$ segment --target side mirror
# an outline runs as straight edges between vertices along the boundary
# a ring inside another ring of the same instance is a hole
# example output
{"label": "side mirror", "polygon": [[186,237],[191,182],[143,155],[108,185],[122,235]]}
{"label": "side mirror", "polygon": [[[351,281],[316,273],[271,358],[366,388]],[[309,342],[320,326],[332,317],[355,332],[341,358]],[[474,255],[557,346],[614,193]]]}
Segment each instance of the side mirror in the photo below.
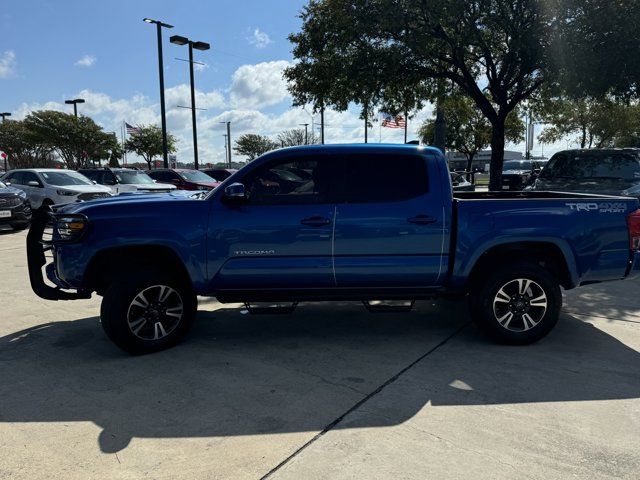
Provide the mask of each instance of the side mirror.
{"label": "side mirror", "polygon": [[37,181],[31,180],[33,181],[28,181],[27,185],[32,187],[36,187],[40,188],[43,186]]}
{"label": "side mirror", "polygon": [[240,183],[233,183],[224,188],[224,197],[228,200],[242,200],[247,198],[244,184]]}

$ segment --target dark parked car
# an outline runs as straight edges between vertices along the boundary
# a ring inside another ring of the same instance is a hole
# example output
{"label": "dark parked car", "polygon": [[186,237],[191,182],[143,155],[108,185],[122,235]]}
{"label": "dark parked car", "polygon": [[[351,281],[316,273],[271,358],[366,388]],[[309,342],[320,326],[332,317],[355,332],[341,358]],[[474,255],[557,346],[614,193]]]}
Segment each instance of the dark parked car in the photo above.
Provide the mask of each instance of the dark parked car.
{"label": "dark parked car", "polygon": [[515,191],[522,190],[527,186],[531,184],[540,173],[546,162],[535,160],[509,160],[504,162],[503,167],[503,184],[503,190],[508,190]]}
{"label": "dark parked car", "polygon": [[181,190],[212,190],[220,184],[202,171],[191,169],[158,169],[147,172],[150,177],[159,182],[172,184]]}
{"label": "dark parked car", "polygon": [[134,192],[157,193],[169,192],[177,189],[174,185],[165,183],[157,183],[143,171],[126,168],[96,168],[94,169],[82,169],[77,170],[95,183],[109,187],[113,194],[128,193]]}
{"label": "dark parked car", "polygon": [[555,154],[550,160],[530,189],[544,191],[575,192],[610,195],[624,195],[640,197],[640,149],[611,149],[593,150],[583,149],[562,151]]}
{"label": "dark parked car", "polygon": [[9,225],[16,230],[28,227],[31,221],[32,213],[29,201],[25,192],[19,189],[12,187],[0,182],[0,226]]}
{"label": "dark parked car", "polygon": [[203,172],[212,178],[217,182],[221,182],[225,180],[230,176],[238,170],[236,169],[216,168],[214,169],[208,169],[202,170]]}

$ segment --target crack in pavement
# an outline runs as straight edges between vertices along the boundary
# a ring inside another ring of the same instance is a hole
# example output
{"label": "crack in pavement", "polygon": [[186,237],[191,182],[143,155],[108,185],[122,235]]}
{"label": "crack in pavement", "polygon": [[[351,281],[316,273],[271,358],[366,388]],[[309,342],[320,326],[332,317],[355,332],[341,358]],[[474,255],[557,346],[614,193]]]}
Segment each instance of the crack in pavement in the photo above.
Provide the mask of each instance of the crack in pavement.
{"label": "crack in pavement", "polygon": [[334,428],[351,413],[357,410],[369,400],[381,392],[384,388],[398,380],[401,376],[423,360],[465,329],[471,322],[468,321],[458,328],[436,345],[399,371],[339,416],[327,425],[318,433],[260,478],[260,480],[266,480],[287,464],[304,450]]}

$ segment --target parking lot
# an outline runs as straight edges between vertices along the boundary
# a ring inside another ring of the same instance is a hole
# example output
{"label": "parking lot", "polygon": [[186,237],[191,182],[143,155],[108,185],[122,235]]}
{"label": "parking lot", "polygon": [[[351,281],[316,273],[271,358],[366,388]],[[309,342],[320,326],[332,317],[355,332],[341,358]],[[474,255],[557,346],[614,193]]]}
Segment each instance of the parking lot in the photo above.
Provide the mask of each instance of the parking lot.
{"label": "parking lot", "polygon": [[568,293],[559,326],[540,343],[526,347],[503,347],[488,343],[468,321],[465,304],[449,301],[421,302],[412,314],[368,313],[359,303],[301,305],[293,315],[247,315],[239,305],[222,305],[211,299],[201,299],[197,324],[181,346],[153,355],[132,358],[119,351],[102,333],[98,316],[99,300],[51,303],[36,297],[29,288],[24,245],[26,233],[0,232],[0,261],[3,287],[0,291],[0,478],[263,478],[311,479],[316,478],[638,478],[640,463],[640,311],[637,296],[640,280],[585,287]]}

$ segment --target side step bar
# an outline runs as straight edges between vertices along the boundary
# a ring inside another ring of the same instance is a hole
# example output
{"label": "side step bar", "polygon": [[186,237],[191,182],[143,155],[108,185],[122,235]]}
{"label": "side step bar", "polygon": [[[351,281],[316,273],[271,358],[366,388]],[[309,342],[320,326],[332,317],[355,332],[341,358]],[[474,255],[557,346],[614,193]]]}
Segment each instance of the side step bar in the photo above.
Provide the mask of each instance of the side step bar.
{"label": "side step bar", "polygon": [[410,312],[413,308],[416,300],[400,300],[396,301],[392,300],[387,301],[381,300],[368,300],[362,302],[366,309],[371,313],[391,313]]}
{"label": "side step bar", "polygon": [[253,304],[249,302],[244,303],[246,309],[249,313],[253,315],[266,314],[290,314],[294,312],[297,307],[298,303],[296,300],[296,302],[282,303],[278,303],[270,305],[265,305],[265,306]]}

